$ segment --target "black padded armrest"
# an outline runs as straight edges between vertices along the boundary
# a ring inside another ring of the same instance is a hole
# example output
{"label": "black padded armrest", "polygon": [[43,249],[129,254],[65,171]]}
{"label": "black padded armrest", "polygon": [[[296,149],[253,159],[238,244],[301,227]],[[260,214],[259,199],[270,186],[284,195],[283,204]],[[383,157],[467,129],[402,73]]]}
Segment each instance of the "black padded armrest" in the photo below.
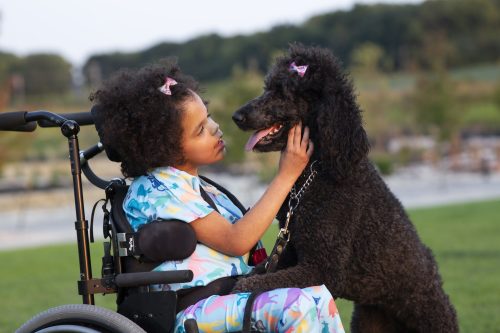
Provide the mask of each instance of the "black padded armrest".
{"label": "black padded armrest", "polygon": [[179,260],[187,258],[194,252],[197,242],[196,236],[194,230],[188,223],[177,220],[157,220],[140,226],[137,232],[137,245],[144,258],[149,261],[158,262],[173,260]]}
{"label": "black padded armrest", "polygon": [[193,272],[190,270],[179,270],[177,271],[147,272],[117,274],[115,278],[115,282],[118,287],[134,287],[155,284],[162,284],[179,283],[188,282],[192,281],[193,277]]}

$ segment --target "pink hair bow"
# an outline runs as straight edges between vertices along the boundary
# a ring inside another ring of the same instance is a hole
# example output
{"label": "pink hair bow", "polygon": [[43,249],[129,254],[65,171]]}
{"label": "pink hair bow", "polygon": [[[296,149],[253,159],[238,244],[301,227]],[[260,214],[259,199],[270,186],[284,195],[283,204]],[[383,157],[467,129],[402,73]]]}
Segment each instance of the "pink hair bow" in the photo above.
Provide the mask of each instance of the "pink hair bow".
{"label": "pink hair bow", "polygon": [[305,75],[308,65],[298,66],[294,63],[296,62],[292,62],[290,65],[289,70],[293,72],[297,72],[301,78],[302,77]]}
{"label": "pink hair bow", "polygon": [[158,88],[158,90],[166,95],[172,95],[172,93],[170,89],[170,87],[177,84],[177,82],[173,79],[169,77],[166,77],[165,84]]}

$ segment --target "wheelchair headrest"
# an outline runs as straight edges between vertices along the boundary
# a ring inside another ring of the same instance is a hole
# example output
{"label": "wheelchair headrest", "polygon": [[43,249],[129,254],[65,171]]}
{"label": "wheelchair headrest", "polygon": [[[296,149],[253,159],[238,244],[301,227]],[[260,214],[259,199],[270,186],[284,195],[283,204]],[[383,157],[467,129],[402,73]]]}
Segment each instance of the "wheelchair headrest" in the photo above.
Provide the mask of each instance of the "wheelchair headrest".
{"label": "wheelchair headrest", "polygon": [[101,144],[103,145],[104,149],[109,160],[116,162],[121,162],[121,158],[116,150],[108,144],[106,143],[105,134],[103,130],[104,123],[104,118],[102,114],[102,107],[96,103],[91,109],[91,113],[94,119],[95,126],[99,136]]}

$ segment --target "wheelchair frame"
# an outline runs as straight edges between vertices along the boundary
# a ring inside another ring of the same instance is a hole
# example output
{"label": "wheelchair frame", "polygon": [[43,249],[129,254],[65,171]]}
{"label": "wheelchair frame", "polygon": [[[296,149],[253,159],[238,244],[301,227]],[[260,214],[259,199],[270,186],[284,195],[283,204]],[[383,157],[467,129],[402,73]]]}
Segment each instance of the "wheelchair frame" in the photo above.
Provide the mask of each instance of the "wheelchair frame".
{"label": "wheelchair frame", "polygon": [[[80,151],[78,137],[80,125],[93,125],[94,120],[90,112],[58,114],[42,110],[29,112],[21,111],[0,114],[0,131],[13,131],[30,132],[35,130],[37,126],[44,127],[60,127],[62,134],[67,138],[73,186],[75,213],[76,217],[75,226],[77,238],[80,278],[78,282],[78,292],[82,297],[82,304],[65,305],[47,310],[35,316],[19,328],[16,333],[40,333],[59,332],[94,333],[102,332],[113,333],[145,333],[144,326],[148,333],[166,332],[175,325],[176,303],[177,296],[174,291],[147,293],[148,302],[140,293],[130,295],[130,301],[118,308],[122,314],[95,306],[94,295],[116,293],[120,296],[126,288],[146,288],[153,284],[166,284],[192,281],[193,275],[192,271],[122,273],[120,251],[126,251],[126,246],[121,247],[120,242],[126,241],[125,234],[119,233],[113,223],[105,218],[103,229],[105,238],[110,238],[110,242],[104,242],[102,278],[93,278],[92,274],[89,241],[93,240],[93,232],[89,235],[89,226],[85,216],[81,173],[84,173],[92,184],[101,188],[105,188],[108,195],[114,184],[125,183],[120,178],[108,182],[96,176],[89,167],[88,160],[105,149],[100,143],[84,151]],[[196,321],[190,318],[183,324],[187,333],[198,332]],[[167,318],[169,322],[161,322]]]}

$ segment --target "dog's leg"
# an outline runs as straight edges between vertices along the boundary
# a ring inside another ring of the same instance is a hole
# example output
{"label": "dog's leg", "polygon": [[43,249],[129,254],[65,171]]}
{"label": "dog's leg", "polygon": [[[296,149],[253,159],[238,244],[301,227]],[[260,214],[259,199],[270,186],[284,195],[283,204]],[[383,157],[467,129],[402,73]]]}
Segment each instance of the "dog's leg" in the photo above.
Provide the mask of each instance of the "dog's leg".
{"label": "dog's leg", "polygon": [[285,248],[285,249],[279,259],[277,266],[277,270],[280,270],[297,265],[297,255],[292,243],[289,243]]}
{"label": "dog's leg", "polygon": [[459,331],[456,313],[447,296],[441,288],[437,287],[435,291],[429,290],[420,294],[408,295],[405,298],[391,305],[391,311],[397,315],[399,321],[404,322],[407,326],[412,328],[415,332],[424,333],[456,333]]}
{"label": "dog's leg", "polygon": [[297,266],[292,267],[272,273],[268,273],[260,275],[255,275],[238,280],[232,292],[243,292],[259,290],[271,290],[281,288],[304,288],[316,285],[324,284],[325,280],[320,272],[312,266],[298,264]]}
{"label": "dog's leg", "polygon": [[355,304],[351,322],[351,333],[393,333],[414,332],[406,329],[380,307],[372,305],[363,305]]}

